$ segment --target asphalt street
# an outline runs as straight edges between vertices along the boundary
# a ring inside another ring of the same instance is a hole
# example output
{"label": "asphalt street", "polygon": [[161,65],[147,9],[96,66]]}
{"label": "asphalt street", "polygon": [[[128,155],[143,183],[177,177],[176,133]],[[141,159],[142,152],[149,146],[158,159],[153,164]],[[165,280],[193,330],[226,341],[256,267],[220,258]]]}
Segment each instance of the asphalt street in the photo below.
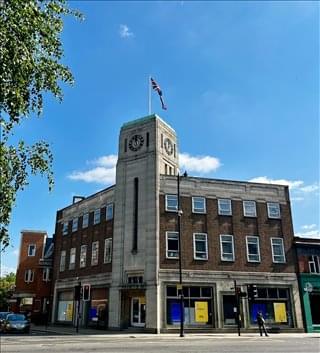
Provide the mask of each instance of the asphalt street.
{"label": "asphalt street", "polygon": [[62,353],[66,352],[111,353],[161,353],[165,352],[188,353],[261,353],[269,352],[274,353],[320,353],[320,335],[272,335],[269,337],[260,337],[256,335],[244,335],[240,337],[236,335],[218,335],[188,336],[181,338],[175,335],[152,335],[148,336],[130,335],[120,335],[116,336],[104,335],[77,335],[71,336],[36,334],[29,335],[5,335],[0,337],[1,349],[1,353],[17,353],[22,352],[35,353],[39,352]]}

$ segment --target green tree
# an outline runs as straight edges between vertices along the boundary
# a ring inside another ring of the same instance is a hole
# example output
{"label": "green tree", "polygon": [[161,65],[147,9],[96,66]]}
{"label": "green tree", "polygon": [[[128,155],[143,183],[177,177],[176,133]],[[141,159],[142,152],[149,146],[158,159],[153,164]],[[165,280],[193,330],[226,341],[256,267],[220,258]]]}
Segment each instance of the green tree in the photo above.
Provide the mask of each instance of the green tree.
{"label": "green tree", "polygon": [[4,276],[5,277],[0,277],[0,310],[5,311],[6,311],[8,307],[8,303],[7,301],[9,298],[11,293],[13,292],[15,284],[16,276],[14,273],[11,273]]}
{"label": "green tree", "polygon": [[28,183],[29,176],[37,174],[47,177],[50,191],[53,185],[52,162],[53,158],[49,144],[44,141],[39,141],[32,145],[28,145],[22,140],[15,144],[11,144],[10,139],[14,134],[14,128],[21,123],[22,119],[35,115],[40,116],[43,109],[43,95],[49,91],[61,102],[63,97],[62,83],[73,84],[73,77],[69,68],[61,63],[63,56],[63,50],[60,36],[63,29],[63,20],[66,15],[82,18],[81,14],[77,11],[69,9],[65,0],[0,0],[0,135],[1,139],[0,146],[0,247],[4,248],[9,245],[8,227],[18,191],[23,190]]}

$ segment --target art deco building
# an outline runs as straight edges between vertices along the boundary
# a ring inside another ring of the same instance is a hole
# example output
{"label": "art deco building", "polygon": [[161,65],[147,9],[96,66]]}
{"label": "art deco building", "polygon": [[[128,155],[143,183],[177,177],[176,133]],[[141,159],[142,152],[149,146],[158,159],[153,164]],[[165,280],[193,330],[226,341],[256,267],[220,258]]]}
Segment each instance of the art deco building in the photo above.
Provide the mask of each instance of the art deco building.
{"label": "art deco building", "polygon": [[[180,178],[181,214],[181,244],[179,244],[177,203],[178,141],[174,130],[155,114],[125,124],[121,127],[116,172],[116,184],[58,211],[56,221],[54,267],[54,290],[53,321],[74,324],[77,316],[78,307],[74,300],[74,287],[80,282],[91,286],[90,300],[80,302],[81,325],[117,329],[136,327],[155,332],[178,329],[180,318],[179,294],[177,287],[179,280],[179,249],[181,254],[185,325],[187,329],[227,330],[235,328],[235,300],[234,279],[242,292],[247,292],[247,285],[256,284],[257,292],[254,299],[242,298],[240,315],[244,329],[256,327],[256,312],[262,310],[268,324],[288,330],[303,328],[298,285],[295,269],[295,253],[293,247],[293,230],[288,189],[284,186],[235,181],[210,179],[186,176]],[[203,314],[200,319],[197,310],[200,305]]]}

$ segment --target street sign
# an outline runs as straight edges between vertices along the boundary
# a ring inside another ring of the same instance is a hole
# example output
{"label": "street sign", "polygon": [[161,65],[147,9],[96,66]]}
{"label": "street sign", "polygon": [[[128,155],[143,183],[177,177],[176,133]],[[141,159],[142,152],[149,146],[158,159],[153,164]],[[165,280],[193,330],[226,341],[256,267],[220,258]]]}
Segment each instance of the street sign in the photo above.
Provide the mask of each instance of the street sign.
{"label": "street sign", "polygon": [[182,290],[182,284],[177,284],[177,290]]}

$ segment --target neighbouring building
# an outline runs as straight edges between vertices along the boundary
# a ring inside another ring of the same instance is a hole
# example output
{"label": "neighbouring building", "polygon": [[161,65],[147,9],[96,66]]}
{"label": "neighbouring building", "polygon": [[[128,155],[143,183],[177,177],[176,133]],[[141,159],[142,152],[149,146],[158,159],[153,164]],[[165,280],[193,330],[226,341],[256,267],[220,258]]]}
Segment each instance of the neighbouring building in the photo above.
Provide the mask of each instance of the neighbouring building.
{"label": "neighbouring building", "polygon": [[15,300],[14,311],[21,312],[30,312],[34,320],[45,320],[50,309],[51,286],[53,245],[52,238],[48,238],[46,231],[28,230],[21,230],[21,237],[19,259],[16,277],[16,285],[13,297]]}
{"label": "neighbouring building", "polygon": [[296,249],[298,261],[298,276],[303,312],[305,326],[306,332],[320,332],[320,239],[295,237],[294,242]]}
{"label": "neighbouring building", "polygon": [[[267,324],[277,326],[284,330],[303,330],[303,325],[293,243],[293,230],[288,186],[182,176],[180,180],[181,210],[181,244],[179,244],[177,182],[179,148],[175,131],[156,114],[123,124],[120,132],[115,185],[59,210],[56,216],[54,270],[54,299],[52,317],[53,322],[75,324],[78,308],[74,299],[74,289],[79,283],[91,285],[91,299],[80,303],[81,325],[118,329],[139,327],[152,332],[169,331],[178,328],[180,319],[178,290],[179,276],[179,246],[181,251],[185,325],[186,329],[227,330],[236,330],[234,279],[243,292],[247,292],[247,286],[253,284],[257,286],[257,294],[254,300],[241,299],[241,315],[243,327],[248,330],[256,327],[256,313],[261,310],[265,316]],[[200,321],[196,309],[200,304],[204,314]]]}

